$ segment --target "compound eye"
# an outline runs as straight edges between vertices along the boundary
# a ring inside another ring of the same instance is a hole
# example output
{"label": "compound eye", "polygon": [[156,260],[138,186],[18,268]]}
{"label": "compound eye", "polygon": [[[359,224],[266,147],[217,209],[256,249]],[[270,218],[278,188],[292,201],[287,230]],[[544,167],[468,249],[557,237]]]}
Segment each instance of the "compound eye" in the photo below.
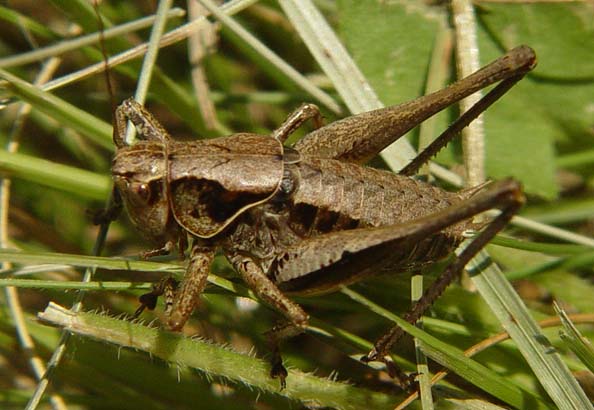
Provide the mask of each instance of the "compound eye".
{"label": "compound eye", "polygon": [[150,202],[151,198],[151,189],[149,185],[147,184],[141,183],[143,184],[138,184],[134,189],[134,191],[139,202],[143,202],[143,203],[147,204]]}

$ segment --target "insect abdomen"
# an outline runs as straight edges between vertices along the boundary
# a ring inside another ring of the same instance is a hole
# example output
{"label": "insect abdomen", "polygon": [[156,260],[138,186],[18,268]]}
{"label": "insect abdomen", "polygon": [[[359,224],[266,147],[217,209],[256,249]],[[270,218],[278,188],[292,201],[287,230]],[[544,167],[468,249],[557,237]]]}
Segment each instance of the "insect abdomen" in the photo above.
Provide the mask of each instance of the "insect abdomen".
{"label": "insect abdomen", "polygon": [[313,235],[332,231],[362,227],[396,224],[417,219],[448,207],[461,200],[461,196],[443,191],[428,184],[416,181],[410,178],[379,170],[333,160],[308,158],[288,168],[297,180],[297,188],[292,195],[291,223],[299,230]]}

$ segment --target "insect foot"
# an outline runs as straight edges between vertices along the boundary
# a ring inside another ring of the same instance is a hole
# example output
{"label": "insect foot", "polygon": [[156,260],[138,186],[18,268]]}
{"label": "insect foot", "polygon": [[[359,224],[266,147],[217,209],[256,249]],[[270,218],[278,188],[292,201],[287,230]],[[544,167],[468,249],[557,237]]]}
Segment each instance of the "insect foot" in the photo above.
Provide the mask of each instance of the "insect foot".
{"label": "insect foot", "polygon": [[176,290],[179,284],[179,282],[170,276],[168,276],[153,284],[151,292],[144,294],[139,297],[140,307],[135,312],[132,317],[132,319],[137,319],[145,309],[152,310],[156,307],[158,297],[163,295],[165,299],[165,313],[169,314],[172,306]]}

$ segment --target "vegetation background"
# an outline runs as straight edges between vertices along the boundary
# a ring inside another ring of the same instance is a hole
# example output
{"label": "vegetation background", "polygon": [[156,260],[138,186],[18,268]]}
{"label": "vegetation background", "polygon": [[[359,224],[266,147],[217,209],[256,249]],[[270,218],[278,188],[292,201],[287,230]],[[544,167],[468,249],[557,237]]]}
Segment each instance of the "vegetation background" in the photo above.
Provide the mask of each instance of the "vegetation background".
{"label": "vegetation background", "polygon": [[[26,60],[28,53],[100,29],[94,9],[86,0],[4,2],[0,8],[0,73],[4,102],[0,123],[2,181],[0,232],[2,269],[0,305],[0,404],[4,409],[24,409],[37,388],[43,364],[56,352],[62,330],[35,320],[51,301],[69,308],[85,287],[83,314],[78,315],[62,361],[49,378],[49,388],[37,408],[134,409],[191,408],[260,409],[310,406],[344,408],[391,408],[407,396],[391,384],[384,370],[367,367],[357,360],[390,325],[389,313],[404,313],[410,303],[410,276],[379,278],[352,287],[350,291],[299,301],[314,318],[311,331],[286,343],[285,359],[292,369],[284,392],[267,375],[263,333],[279,320],[278,314],[239,295],[251,297],[222,258],[217,258],[203,303],[180,337],[158,330],[162,308],[142,315],[142,324],[119,320],[137,309],[137,297],[165,272],[180,276],[183,270],[175,258],[138,262],[134,256],[150,247],[123,216],[110,226],[102,255],[119,258],[92,258],[98,231],[86,211],[103,207],[110,193],[111,106],[104,75],[97,74],[51,91],[57,99],[29,88],[17,78],[33,83],[42,75],[56,78],[103,61],[97,43],[51,52],[40,59]],[[551,301],[556,300],[573,318],[586,340],[594,335],[593,237],[594,209],[594,6],[593,2],[475,1],[474,6],[481,61],[484,65],[517,44],[530,44],[538,53],[539,67],[485,114],[487,175],[492,178],[511,176],[523,181],[529,200],[521,215],[575,235],[569,242],[558,233],[546,234],[514,225],[487,250],[514,283],[536,320],[552,319],[544,333],[592,398],[592,353],[566,330],[561,337]],[[328,122],[349,114],[346,105],[310,54],[290,21],[276,1],[259,1],[233,17],[329,97],[315,97],[246,43],[245,38],[216,23],[203,31],[201,39],[178,42],[160,51],[146,105],[176,138],[214,137],[242,131],[269,133],[303,100],[319,103]],[[454,78],[451,29],[454,13],[447,2],[321,0],[315,2],[333,27],[385,106],[423,95],[434,72],[447,83]],[[456,372],[434,390],[437,408],[513,407],[552,408],[561,400],[542,390],[543,374],[530,369],[514,342],[499,343],[476,357],[481,368],[463,360],[456,349],[464,349],[502,331],[481,295],[454,284],[434,307],[425,324],[425,350],[433,359],[446,361]],[[98,6],[106,28],[140,19],[156,12],[155,1],[105,1]],[[111,70],[117,102],[134,94],[141,64],[138,58]],[[114,55],[148,39],[149,27],[105,41],[107,54]],[[395,349],[397,363],[412,372],[415,346],[409,338]],[[463,149],[455,142],[436,159],[448,168],[459,170]],[[455,108],[439,116],[428,132],[434,136],[457,114]],[[182,25],[187,18],[178,13],[167,22],[167,31]],[[88,285],[79,283],[87,267],[98,268]],[[372,166],[389,167],[390,152]],[[216,115],[199,103],[203,99],[213,102]],[[414,145],[419,139],[418,129],[409,136]],[[440,269],[427,273],[428,283]],[[187,11],[184,1],[175,5]]]}

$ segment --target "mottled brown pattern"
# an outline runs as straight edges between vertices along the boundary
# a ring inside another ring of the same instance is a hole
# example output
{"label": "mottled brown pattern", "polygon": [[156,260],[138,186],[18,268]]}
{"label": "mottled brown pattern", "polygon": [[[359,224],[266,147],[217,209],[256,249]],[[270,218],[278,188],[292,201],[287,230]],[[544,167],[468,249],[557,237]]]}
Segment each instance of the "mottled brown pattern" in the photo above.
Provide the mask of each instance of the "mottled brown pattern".
{"label": "mottled brown pattern", "polygon": [[171,233],[175,231],[170,222],[170,212],[169,199],[166,193],[167,181],[166,155],[162,144],[152,141],[141,141],[134,145],[119,148],[113,160],[112,173],[115,187],[121,195],[129,215],[135,227],[148,238],[156,243],[163,243],[172,239]]}
{"label": "mottled brown pattern", "polygon": [[[183,253],[187,236],[194,236],[192,251],[184,281],[175,293],[167,325],[172,329],[180,330],[193,311],[204,286],[216,250],[221,249],[249,287],[288,319],[287,324],[274,328],[267,337],[272,351],[272,376],[280,378],[283,383],[287,373],[282,365],[278,344],[281,339],[302,332],[309,318],[301,307],[288,298],[285,292],[307,295],[328,292],[378,273],[420,269],[445,257],[463,240],[463,230],[477,227],[470,221],[473,216],[492,208],[498,208],[502,211],[446,269],[407,316],[412,323],[419,318],[464,266],[509,220],[523,202],[520,184],[509,179],[486,187],[451,193],[404,176],[360,165],[423,120],[463,97],[494,82],[501,81],[470,114],[464,114],[449,130],[457,131],[503,94],[536,64],[534,54],[528,47],[518,47],[473,75],[443,90],[408,103],[346,118],[310,133],[292,148],[284,148],[282,142],[306,120],[312,119],[317,127],[321,125],[321,116],[316,106],[309,104],[302,105],[270,136],[242,133],[222,138],[183,143],[174,141],[151,115],[133,100],[127,100],[117,111],[118,134],[113,137],[118,149],[112,166],[115,185],[136,227],[160,247],[145,255],[167,253],[177,245]],[[377,345],[368,358],[382,357],[399,334],[393,329]],[[143,140],[130,147],[125,141],[126,118],[132,120]],[[440,138],[439,144],[452,138],[455,133],[446,131]],[[159,292],[154,290],[147,299],[150,305]],[[419,164],[417,159],[406,172],[413,172]],[[418,158],[426,158],[431,152],[427,151]]]}

